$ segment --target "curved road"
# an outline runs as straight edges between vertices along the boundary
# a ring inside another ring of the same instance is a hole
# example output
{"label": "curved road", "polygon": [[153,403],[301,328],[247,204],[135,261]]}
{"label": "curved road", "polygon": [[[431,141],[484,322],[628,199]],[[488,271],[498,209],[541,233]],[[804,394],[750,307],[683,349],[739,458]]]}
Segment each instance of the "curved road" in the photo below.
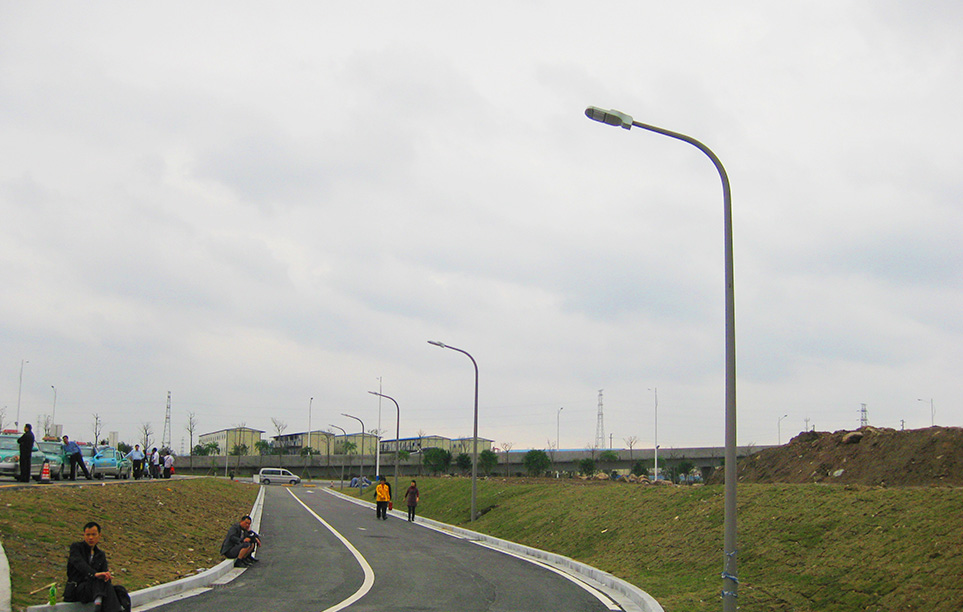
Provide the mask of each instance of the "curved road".
{"label": "curved road", "polygon": [[546,612],[569,611],[602,612],[621,609],[603,596],[599,597],[565,577],[543,567],[391,515],[387,521],[376,520],[373,508],[361,506],[313,488],[266,487],[260,530],[265,547],[258,553],[262,561],[227,584],[192,597],[150,608],[165,612],[192,612],[198,610],[256,610],[260,612],[333,612],[344,608],[359,612],[376,611],[451,611]]}

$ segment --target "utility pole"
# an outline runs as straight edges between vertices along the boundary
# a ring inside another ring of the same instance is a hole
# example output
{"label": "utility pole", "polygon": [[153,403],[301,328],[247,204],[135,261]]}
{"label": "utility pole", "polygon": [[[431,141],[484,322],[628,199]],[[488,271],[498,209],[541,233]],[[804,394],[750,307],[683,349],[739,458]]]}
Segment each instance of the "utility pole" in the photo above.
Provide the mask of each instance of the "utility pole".
{"label": "utility pole", "polygon": [[604,429],[603,404],[603,389],[598,390],[598,403],[597,424],[597,428],[595,446],[598,449],[604,449],[605,438]]}
{"label": "utility pole", "polygon": [[862,402],[860,412],[860,428],[869,426],[868,419],[867,404],[863,403]]}

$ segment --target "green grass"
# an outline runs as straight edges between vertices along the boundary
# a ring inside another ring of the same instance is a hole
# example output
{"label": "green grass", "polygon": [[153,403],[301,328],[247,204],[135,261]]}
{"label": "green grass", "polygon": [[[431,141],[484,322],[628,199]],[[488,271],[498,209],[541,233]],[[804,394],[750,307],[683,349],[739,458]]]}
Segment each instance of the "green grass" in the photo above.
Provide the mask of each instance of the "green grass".
{"label": "green grass", "polygon": [[11,569],[12,604],[15,610],[46,602],[47,591],[29,596],[30,591],[56,581],[61,597],[64,589],[67,551],[70,544],[81,539],[83,524],[90,520],[97,520],[104,527],[102,544],[117,581],[131,591],[180,578],[220,562],[219,547],[228,527],[244,513],[249,512],[258,491],[257,486],[221,479],[201,478],[118,484],[0,489],[0,535]]}
{"label": "green grass", "polygon": [[[749,484],[739,486],[739,605],[742,609],[810,612],[893,611],[960,612],[963,608],[963,488],[871,488],[850,486]],[[718,609],[723,561],[723,491],[721,487],[650,487],[624,484],[492,479],[478,482],[478,509],[484,513],[470,528],[571,557],[614,574],[648,591],[669,612]],[[469,479],[419,479],[421,516],[468,527]]]}

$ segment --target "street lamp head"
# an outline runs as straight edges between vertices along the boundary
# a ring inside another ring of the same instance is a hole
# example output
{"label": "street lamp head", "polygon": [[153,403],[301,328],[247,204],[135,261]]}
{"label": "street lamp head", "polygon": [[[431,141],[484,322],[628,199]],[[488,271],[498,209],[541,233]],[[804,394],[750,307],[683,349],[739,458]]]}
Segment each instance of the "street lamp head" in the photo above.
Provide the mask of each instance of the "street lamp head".
{"label": "street lamp head", "polygon": [[592,106],[585,109],[585,115],[592,120],[614,126],[618,126],[628,130],[633,126],[633,118],[627,114],[614,110],[605,110]]}
{"label": "street lamp head", "polygon": [[428,341],[429,344],[442,348],[448,348],[447,345],[439,341]]}

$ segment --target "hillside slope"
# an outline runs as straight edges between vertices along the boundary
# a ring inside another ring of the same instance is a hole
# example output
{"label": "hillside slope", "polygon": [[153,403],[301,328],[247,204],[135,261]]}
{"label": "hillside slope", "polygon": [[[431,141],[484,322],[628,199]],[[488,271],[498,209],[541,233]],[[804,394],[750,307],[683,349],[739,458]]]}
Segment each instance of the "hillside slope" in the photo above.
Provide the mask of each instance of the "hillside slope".
{"label": "hillside slope", "polygon": [[[739,482],[774,483],[802,483],[819,482],[881,486],[963,486],[963,428],[932,427],[924,429],[900,431],[882,428],[865,427],[855,431],[819,432],[803,432],[785,445],[761,451],[739,462]],[[722,482],[723,475],[720,469],[710,482]]]}

